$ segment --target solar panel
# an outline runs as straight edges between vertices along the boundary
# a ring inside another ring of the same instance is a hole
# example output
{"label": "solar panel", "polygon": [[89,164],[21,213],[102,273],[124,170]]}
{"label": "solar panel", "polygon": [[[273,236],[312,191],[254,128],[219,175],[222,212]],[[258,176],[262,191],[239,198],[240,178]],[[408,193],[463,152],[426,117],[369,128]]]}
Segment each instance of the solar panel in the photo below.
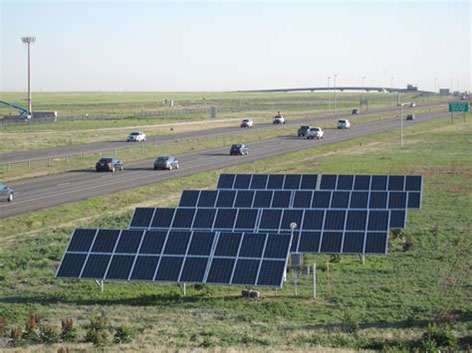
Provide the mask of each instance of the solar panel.
{"label": "solar panel", "polygon": [[151,222],[153,214],[155,210],[154,208],[136,208],[132,217],[132,222],[131,220],[130,226],[135,227],[141,227],[145,228],[148,227]]}
{"label": "solar panel", "polygon": [[[265,286],[281,287],[293,236],[289,233],[282,234],[252,233],[235,233],[176,231],[168,230],[163,232],[95,229],[75,229],[56,273],[56,278],[67,278],[109,280],[139,280],[161,282],[194,283],[208,283],[232,285]],[[99,248],[106,251],[98,253],[93,250],[98,239]],[[133,234],[139,241],[138,247],[131,240]],[[121,242],[121,236],[127,239]],[[118,251],[117,243],[121,244]]]}

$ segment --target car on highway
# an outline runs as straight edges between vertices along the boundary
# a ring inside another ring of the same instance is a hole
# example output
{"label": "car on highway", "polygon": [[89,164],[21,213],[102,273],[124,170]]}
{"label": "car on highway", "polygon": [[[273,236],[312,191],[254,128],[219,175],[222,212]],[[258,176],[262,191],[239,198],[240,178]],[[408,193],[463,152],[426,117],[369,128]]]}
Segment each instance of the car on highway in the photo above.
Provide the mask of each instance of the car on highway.
{"label": "car on highway", "polygon": [[410,102],[409,106],[412,107],[416,107],[416,103],[414,102]]}
{"label": "car on highway", "polygon": [[129,134],[127,138],[127,142],[145,142],[146,140],[146,135],[142,132],[133,132]]}
{"label": "car on highway", "polygon": [[350,120],[344,119],[340,119],[339,121],[338,119],[337,129],[350,129],[351,125],[349,121]]}
{"label": "car on highway", "polygon": [[307,133],[307,132],[311,127],[307,125],[302,125],[302,127],[301,125],[297,131],[297,136],[300,137],[305,137]]}
{"label": "car on highway", "polygon": [[352,109],[351,114],[352,115],[357,115],[359,113],[359,109],[355,108],[356,109]]}
{"label": "car on highway", "polygon": [[96,164],[96,171],[98,172],[103,171],[107,171],[114,172],[117,170],[124,170],[124,164],[119,160],[115,158],[111,157],[102,157]]}
{"label": "car on highway", "polygon": [[240,127],[243,128],[252,128],[254,124],[255,123],[251,120],[252,119],[246,118],[242,120]]}
{"label": "car on highway", "polygon": [[285,124],[286,122],[286,120],[283,115],[279,112],[278,111],[277,115],[274,116],[273,120],[273,124]]}
{"label": "car on highway", "polygon": [[167,170],[178,169],[180,168],[180,162],[173,156],[160,156],[155,159],[154,164],[154,170],[165,169]]}
{"label": "car on highway", "polygon": [[324,131],[319,127],[313,127],[308,130],[307,135],[306,134],[307,139],[315,139],[313,138],[319,139],[323,139],[324,137]]}
{"label": "car on highway", "polygon": [[5,185],[1,183],[0,184],[0,198],[1,200],[5,200],[9,202],[13,201],[14,196],[14,192],[12,189]]}
{"label": "car on highway", "polygon": [[406,120],[415,120],[415,115],[413,114],[409,114],[408,116],[407,114]]}
{"label": "car on highway", "polygon": [[242,155],[240,156],[248,155],[248,147],[244,144],[233,144],[230,149],[230,155]]}

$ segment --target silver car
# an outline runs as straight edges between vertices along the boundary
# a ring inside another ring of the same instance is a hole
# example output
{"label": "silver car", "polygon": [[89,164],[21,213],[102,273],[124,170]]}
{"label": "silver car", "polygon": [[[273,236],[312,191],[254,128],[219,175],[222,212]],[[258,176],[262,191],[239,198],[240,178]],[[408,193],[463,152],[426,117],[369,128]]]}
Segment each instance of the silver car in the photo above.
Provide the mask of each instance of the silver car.
{"label": "silver car", "polygon": [[5,185],[0,183],[0,198],[1,200],[5,200],[9,202],[13,201],[14,196],[14,192],[12,189]]}
{"label": "silver car", "polygon": [[173,156],[159,156],[154,162],[154,168],[155,170],[162,169],[166,169],[170,170],[174,169],[178,169],[180,168],[180,164],[178,160]]}

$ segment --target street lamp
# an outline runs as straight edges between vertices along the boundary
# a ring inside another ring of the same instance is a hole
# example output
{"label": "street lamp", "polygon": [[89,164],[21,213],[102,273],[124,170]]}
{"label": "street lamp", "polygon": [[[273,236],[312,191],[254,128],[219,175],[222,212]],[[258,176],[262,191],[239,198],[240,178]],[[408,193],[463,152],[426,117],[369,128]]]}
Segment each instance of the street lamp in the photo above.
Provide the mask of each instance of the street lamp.
{"label": "street lamp", "polygon": [[331,77],[329,75],[328,77],[328,113],[330,110],[330,81]]}
{"label": "street lamp", "polygon": [[22,37],[22,42],[26,44],[27,44],[28,48],[28,114],[28,118],[32,116],[32,104],[31,85],[31,60],[30,47],[31,43],[34,43],[36,39],[35,37]]}
{"label": "street lamp", "polygon": [[334,74],[333,79],[334,96],[334,110],[335,116],[337,112],[336,101],[336,80],[337,74]]}

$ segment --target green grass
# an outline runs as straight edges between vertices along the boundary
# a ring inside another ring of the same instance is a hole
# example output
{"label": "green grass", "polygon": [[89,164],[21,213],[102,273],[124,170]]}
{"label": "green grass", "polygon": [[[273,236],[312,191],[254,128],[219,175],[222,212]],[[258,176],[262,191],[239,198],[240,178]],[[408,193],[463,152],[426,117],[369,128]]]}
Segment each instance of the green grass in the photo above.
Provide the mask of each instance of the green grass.
{"label": "green grass", "polygon": [[[472,332],[472,259],[469,252],[472,247],[472,171],[471,138],[472,126],[469,115],[467,123],[457,122],[451,126],[446,119],[412,125],[405,129],[405,147],[398,147],[398,131],[393,131],[335,144],[327,145],[218,171],[207,172],[184,178],[2,220],[0,227],[2,246],[0,250],[0,315],[6,316],[10,324],[21,324],[29,311],[41,312],[47,321],[58,325],[61,317],[72,316],[83,325],[91,315],[105,314],[115,326],[127,321],[137,332],[136,340],[120,349],[125,351],[152,351],[156,346],[165,349],[215,347],[229,348],[237,350],[304,351],[321,346],[354,349],[369,348],[387,351],[410,351],[426,330],[427,323],[435,321],[440,313],[449,312],[454,317],[453,330],[462,349],[470,348]],[[329,263],[329,277],[326,264],[330,257],[322,255],[305,256],[305,262],[318,264],[318,298],[311,301],[309,279],[303,278],[298,288],[299,297],[294,297],[294,285],[290,282],[276,293],[272,290],[262,288],[262,299],[249,300],[239,297],[240,287],[206,286],[201,290],[190,287],[185,298],[176,285],[136,283],[106,283],[103,295],[92,281],[66,281],[53,279],[54,273],[73,227],[125,227],[137,200],[142,200],[139,205],[175,205],[182,188],[214,188],[219,172],[356,173],[411,173],[424,175],[423,209],[409,211],[406,232],[414,240],[411,250],[403,250],[404,239],[390,239],[388,256],[368,256],[363,266],[356,256],[342,256],[340,262]],[[35,351],[51,351],[47,346],[36,346]],[[113,352],[121,348],[110,346],[104,349]],[[81,344],[71,346],[84,349],[90,346]],[[354,333],[349,331],[358,324],[360,329]]]}

